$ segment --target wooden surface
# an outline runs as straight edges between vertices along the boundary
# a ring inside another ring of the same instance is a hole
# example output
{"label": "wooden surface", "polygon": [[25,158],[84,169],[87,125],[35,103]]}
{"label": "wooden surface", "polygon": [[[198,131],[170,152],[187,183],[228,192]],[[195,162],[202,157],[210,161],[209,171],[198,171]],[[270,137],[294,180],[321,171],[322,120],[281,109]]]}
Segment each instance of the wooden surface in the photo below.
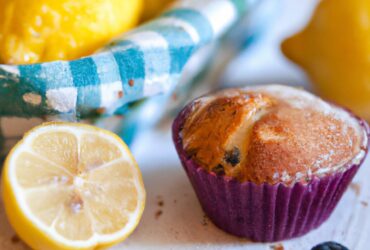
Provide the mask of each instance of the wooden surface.
{"label": "wooden surface", "polygon": [[[303,237],[279,243],[264,244],[252,243],[247,240],[234,237],[225,233],[217,228],[204,216],[190,184],[180,164],[171,141],[170,133],[149,132],[141,135],[132,148],[142,170],[147,193],[147,205],[142,219],[136,231],[122,244],[113,248],[114,250],[125,249],[249,249],[255,250],[270,249],[279,244],[283,245],[285,250],[310,249],[314,245],[323,241],[332,240],[342,243],[352,250],[368,250],[368,238],[370,234],[370,183],[369,179],[370,173],[370,158],[366,161],[330,219],[318,229]],[[2,204],[0,204],[0,249],[19,250],[28,248],[16,236],[8,224],[5,217]]]}

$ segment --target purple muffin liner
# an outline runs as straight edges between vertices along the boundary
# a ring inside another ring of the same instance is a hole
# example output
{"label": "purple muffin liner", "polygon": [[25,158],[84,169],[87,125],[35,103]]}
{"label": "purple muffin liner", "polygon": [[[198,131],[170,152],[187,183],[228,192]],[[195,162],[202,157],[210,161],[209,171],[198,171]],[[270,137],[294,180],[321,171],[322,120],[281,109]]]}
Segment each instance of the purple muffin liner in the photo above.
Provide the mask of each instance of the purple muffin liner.
{"label": "purple muffin liner", "polygon": [[[216,226],[231,234],[260,242],[273,242],[300,236],[318,227],[327,220],[338,203],[365,158],[365,155],[359,164],[352,164],[343,172],[339,172],[320,178],[315,178],[306,184],[296,183],[290,187],[282,183],[273,185],[265,183],[260,185],[249,182],[241,182],[226,176],[218,176],[212,172],[208,172],[186,156],[182,143],[180,132],[186,117],[192,108],[190,103],[178,116],[175,120],[172,129],[175,146],[183,166],[189,178],[204,211]],[[365,121],[356,117],[369,137],[369,126]]]}

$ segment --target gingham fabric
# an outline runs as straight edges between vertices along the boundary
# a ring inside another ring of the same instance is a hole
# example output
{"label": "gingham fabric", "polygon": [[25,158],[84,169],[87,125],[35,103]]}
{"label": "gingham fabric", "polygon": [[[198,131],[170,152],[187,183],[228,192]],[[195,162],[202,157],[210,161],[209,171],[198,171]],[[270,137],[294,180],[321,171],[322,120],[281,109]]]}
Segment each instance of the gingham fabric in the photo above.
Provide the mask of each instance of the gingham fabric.
{"label": "gingham fabric", "polygon": [[0,65],[0,116],[37,117],[65,114],[81,118],[104,111],[111,112],[127,103],[171,90],[177,83],[184,66],[192,55],[201,47],[216,39],[224,33],[255,1],[251,0],[184,0],[179,2],[172,9],[153,21],[125,34],[94,55],[71,61],[58,61],[46,63],[18,66]]}

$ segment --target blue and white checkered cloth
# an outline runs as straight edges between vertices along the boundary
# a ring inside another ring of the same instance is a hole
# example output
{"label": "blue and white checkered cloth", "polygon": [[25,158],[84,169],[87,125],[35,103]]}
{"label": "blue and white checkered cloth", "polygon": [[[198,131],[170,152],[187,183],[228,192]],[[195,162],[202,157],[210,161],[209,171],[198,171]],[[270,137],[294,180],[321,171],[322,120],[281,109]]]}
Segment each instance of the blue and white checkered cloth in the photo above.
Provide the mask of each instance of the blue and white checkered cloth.
{"label": "blue and white checkered cloth", "polygon": [[184,66],[192,55],[200,48],[221,36],[255,1],[249,0],[184,0],[179,2],[172,9],[153,21],[125,34],[94,55],[71,61],[58,61],[38,64],[14,66],[8,65],[0,65],[0,116],[37,117],[52,115],[68,114],[78,118],[82,118],[105,111],[114,112],[114,110],[128,103],[169,91],[175,86],[178,81]]}
{"label": "blue and white checkered cloth", "polygon": [[[38,64],[13,66],[9,65],[0,65],[0,159],[20,138],[24,132],[47,119],[66,119],[70,120],[87,119],[95,119],[94,124],[112,130],[129,142],[138,130],[137,125],[144,119],[139,119],[142,115],[146,115],[145,122],[156,114],[148,114],[159,111],[152,106],[165,105],[165,101],[178,83],[187,63],[191,63],[190,58],[196,59],[201,49],[215,42],[228,31],[230,27],[253,9],[262,0],[178,0],[172,8],[156,19],[123,35],[93,55],[72,61],[58,61]],[[159,94],[166,94],[161,98],[154,98],[140,106],[136,105],[132,108],[129,103]],[[126,111],[125,119],[108,115],[122,111]],[[109,114],[104,118],[97,120],[101,113]]]}

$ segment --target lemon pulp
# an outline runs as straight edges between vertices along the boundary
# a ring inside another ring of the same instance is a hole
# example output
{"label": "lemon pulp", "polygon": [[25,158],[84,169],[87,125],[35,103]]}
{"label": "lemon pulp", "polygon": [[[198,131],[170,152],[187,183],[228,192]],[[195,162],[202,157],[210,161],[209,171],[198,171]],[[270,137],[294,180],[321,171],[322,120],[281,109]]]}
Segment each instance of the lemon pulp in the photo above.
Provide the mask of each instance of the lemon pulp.
{"label": "lemon pulp", "polygon": [[108,132],[86,125],[64,124],[51,124],[34,129],[13,150],[7,158],[3,175],[3,194],[5,206],[10,222],[22,239],[32,247],[38,249],[46,249],[51,247],[55,249],[91,249],[101,245],[110,245],[120,241],[129,235],[136,226],[141,216],[145,200],[145,193],[140,173],[134,160],[127,148],[119,138]]}

